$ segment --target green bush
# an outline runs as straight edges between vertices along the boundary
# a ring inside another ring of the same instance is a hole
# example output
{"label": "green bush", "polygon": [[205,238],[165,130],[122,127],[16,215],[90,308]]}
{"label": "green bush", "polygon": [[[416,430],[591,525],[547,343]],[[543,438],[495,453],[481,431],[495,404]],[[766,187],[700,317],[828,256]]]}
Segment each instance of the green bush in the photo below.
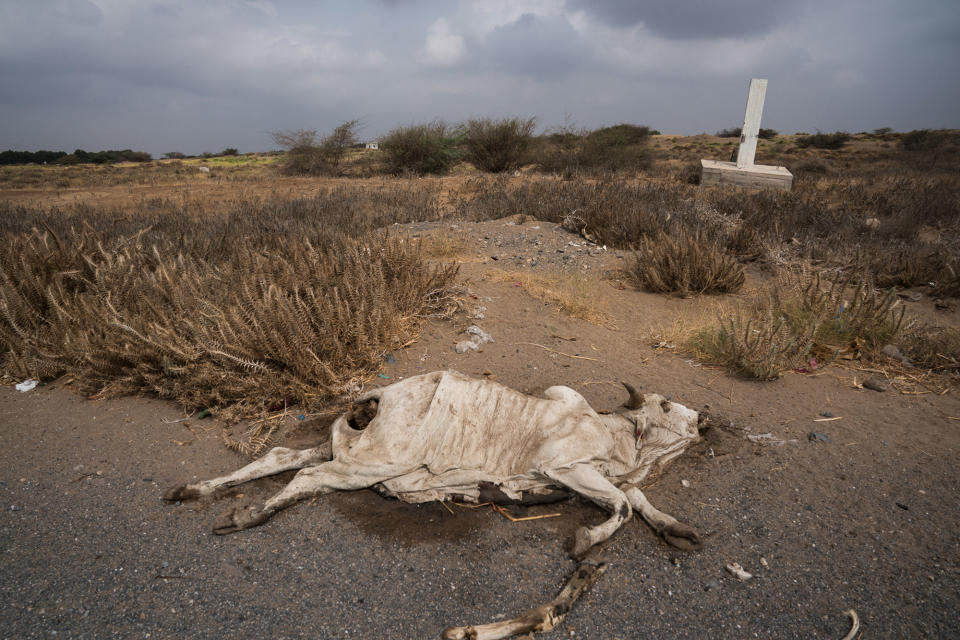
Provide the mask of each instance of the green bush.
{"label": "green bush", "polygon": [[450,128],[445,122],[437,120],[427,124],[414,124],[393,129],[380,141],[380,148],[383,152],[388,171],[394,174],[409,172],[420,175],[444,173],[461,158],[457,147],[463,137],[461,132]]}
{"label": "green bush", "polygon": [[478,169],[491,172],[500,172],[517,168],[526,161],[535,124],[535,118],[524,119],[514,118],[497,120],[483,119],[469,119],[465,127],[464,138],[467,159]]}
{"label": "green bush", "polygon": [[[728,138],[739,138],[743,132],[741,127],[720,130],[715,134],[717,137]],[[774,139],[779,135],[779,131],[769,128],[761,128],[758,131],[758,138],[763,139]]]}
{"label": "green bush", "polygon": [[238,156],[238,148],[226,148],[220,152],[219,156]]}
{"label": "green bush", "polygon": [[811,147],[823,149],[837,149],[841,148],[853,137],[847,132],[838,131],[834,133],[825,133],[819,132],[815,134],[801,136],[797,138],[795,142],[798,147],[805,148]]}
{"label": "green bush", "polygon": [[933,131],[926,128],[921,130],[914,130],[908,133],[904,134],[901,140],[901,145],[904,150],[911,151],[922,151],[935,149],[943,145],[947,138],[943,131]]}

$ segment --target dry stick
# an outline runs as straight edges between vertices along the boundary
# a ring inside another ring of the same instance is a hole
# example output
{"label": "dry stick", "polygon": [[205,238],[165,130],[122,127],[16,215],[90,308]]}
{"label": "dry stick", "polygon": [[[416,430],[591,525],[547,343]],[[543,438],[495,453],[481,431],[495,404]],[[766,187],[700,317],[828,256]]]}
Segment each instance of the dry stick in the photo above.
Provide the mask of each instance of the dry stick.
{"label": "dry stick", "polygon": [[514,345],[526,345],[535,346],[556,354],[575,359],[589,360],[594,361],[600,361],[596,358],[569,354],[563,352],[557,351],[543,345],[535,343],[525,342],[518,342]]}
{"label": "dry stick", "polygon": [[548,603],[529,610],[512,620],[476,626],[449,627],[443,631],[441,638],[448,640],[496,640],[523,633],[549,631],[561,624],[571,609],[574,602],[594,584],[603,574],[607,567],[606,563],[595,564],[589,561],[580,563],[557,597]]}
{"label": "dry stick", "polygon": [[512,522],[519,522],[536,520],[561,516],[561,513],[556,513],[537,515],[536,516],[516,517],[511,515],[508,510],[495,504],[491,504],[492,509],[505,517]]}
{"label": "dry stick", "polygon": [[730,397],[724,394],[723,393],[704,385],[694,382],[695,385],[718,394],[719,395],[724,398],[732,401]]}
{"label": "dry stick", "polygon": [[841,640],[853,640],[860,628],[860,620],[854,609],[850,609],[843,612],[851,619],[851,628],[847,635]]}
{"label": "dry stick", "polygon": [[815,419],[814,418],[813,422],[827,422],[841,420],[843,416],[839,416],[837,417]]}

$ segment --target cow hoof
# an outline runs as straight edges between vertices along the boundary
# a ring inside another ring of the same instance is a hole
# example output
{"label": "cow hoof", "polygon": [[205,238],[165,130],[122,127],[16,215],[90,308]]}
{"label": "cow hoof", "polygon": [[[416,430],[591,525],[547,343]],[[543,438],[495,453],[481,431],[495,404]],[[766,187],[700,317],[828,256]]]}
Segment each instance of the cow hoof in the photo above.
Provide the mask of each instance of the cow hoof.
{"label": "cow hoof", "polygon": [[702,541],[700,537],[695,530],[687,525],[679,523],[665,527],[661,534],[667,543],[676,548],[685,551],[693,551],[700,548]]}
{"label": "cow hoof", "polygon": [[173,502],[191,499],[195,499],[200,497],[200,491],[196,488],[185,484],[172,487],[165,491],[163,495],[164,500]]}
{"label": "cow hoof", "polygon": [[442,640],[473,640],[479,636],[473,626],[467,626],[465,627],[449,627],[442,632],[441,637]]}
{"label": "cow hoof", "polygon": [[585,527],[579,527],[576,532],[571,545],[570,552],[571,557],[577,560],[582,559],[593,545],[588,529]]}
{"label": "cow hoof", "polygon": [[236,532],[262,524],[270,517],[271,513],[265,510],[261,511],[251,507],[241,507],[227,511],[218,516],[214,522],[213,529],[213,533],[220,535],[225,535]]}

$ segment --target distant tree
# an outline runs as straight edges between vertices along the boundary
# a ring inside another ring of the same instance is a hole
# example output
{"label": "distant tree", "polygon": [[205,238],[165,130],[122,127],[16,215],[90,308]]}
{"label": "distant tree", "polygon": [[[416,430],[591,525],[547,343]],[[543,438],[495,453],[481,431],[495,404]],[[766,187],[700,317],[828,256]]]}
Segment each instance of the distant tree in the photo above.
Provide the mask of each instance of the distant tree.
{"label": "distant tree", "polygon": [[339,173],[341,164],[347,150],[356,143],[360,125],[359,120],[350,120],[339,125],[329,135],[320,138],[316,129],[283,130],[270,133],[275,142],[287,151],[281,171],[289,175],[335,175]]}
{"label": "distant tree", "polygon": [[225,148],[220,152],[219,156],[238,156],[238,148]]}
{"label": "distant tree", "polygon": [[170,159],[183,159],[187,157],[184,153],[173,151],[175,152],[168,152],[164,154],[164,157]]}
{"label": "distant tree", "polygon": [[893,132],[893,128],[889,127],[881,127],[872,131],[876,135],[887,135]]}

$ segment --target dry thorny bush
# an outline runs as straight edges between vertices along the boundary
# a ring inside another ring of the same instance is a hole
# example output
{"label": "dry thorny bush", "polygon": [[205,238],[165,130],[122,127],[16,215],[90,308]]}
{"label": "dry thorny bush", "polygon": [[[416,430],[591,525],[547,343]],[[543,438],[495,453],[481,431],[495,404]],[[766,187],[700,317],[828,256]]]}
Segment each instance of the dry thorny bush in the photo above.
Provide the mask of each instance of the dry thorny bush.
{"label": "dry thorny bush", "polygon": [[673,293],[683,296],[707,293],[730,293],[738,291],[744,285],[745,277],[743,266],[722,247],[719,243],[700,228],[689,230],[684,226],[674,233],[659,232],[656,236],[642,239],[627,270],[628,279],[638,288],[657,293]]}
{"label": "dry thorny bush", "polygon": [[785,270],[771,283],[760,288],[756,295],[729,311],[721,309],[715,325],[697,331],[687,345],[703,359],[722,364],[749,377],[764,380],[777,379],[784,370],[805,363],[814,352],[819,359],[815,366],[842,355],[853,357],[870,356],[895,337],[902,327],[904,308],[893,291],[879,292],[868,275],[837,273],[827,278],[807,269]]}
{"label": "dry thorny bush", "polygon": [[68,373],[87,394],[114,395],[143,391],[174,399],[189,408],[219,407],[224,418],[239,418],[296,403],[305,412],[342,393],[378,367],[384,352],[414,338],[420,317],[444,312],[456,267],[427,265],[417,245],[371,230],[371,217],[357,211],[344,213],[335,206],[340,193],[314,199],[268,205],[250,204],[224,216],[188,221],[189,215],[126,216],[85,209],[80,217],[32,212],[45,229],[3,234],[0,264],[0,340],[3,372],[10,376],[49,379]]}

